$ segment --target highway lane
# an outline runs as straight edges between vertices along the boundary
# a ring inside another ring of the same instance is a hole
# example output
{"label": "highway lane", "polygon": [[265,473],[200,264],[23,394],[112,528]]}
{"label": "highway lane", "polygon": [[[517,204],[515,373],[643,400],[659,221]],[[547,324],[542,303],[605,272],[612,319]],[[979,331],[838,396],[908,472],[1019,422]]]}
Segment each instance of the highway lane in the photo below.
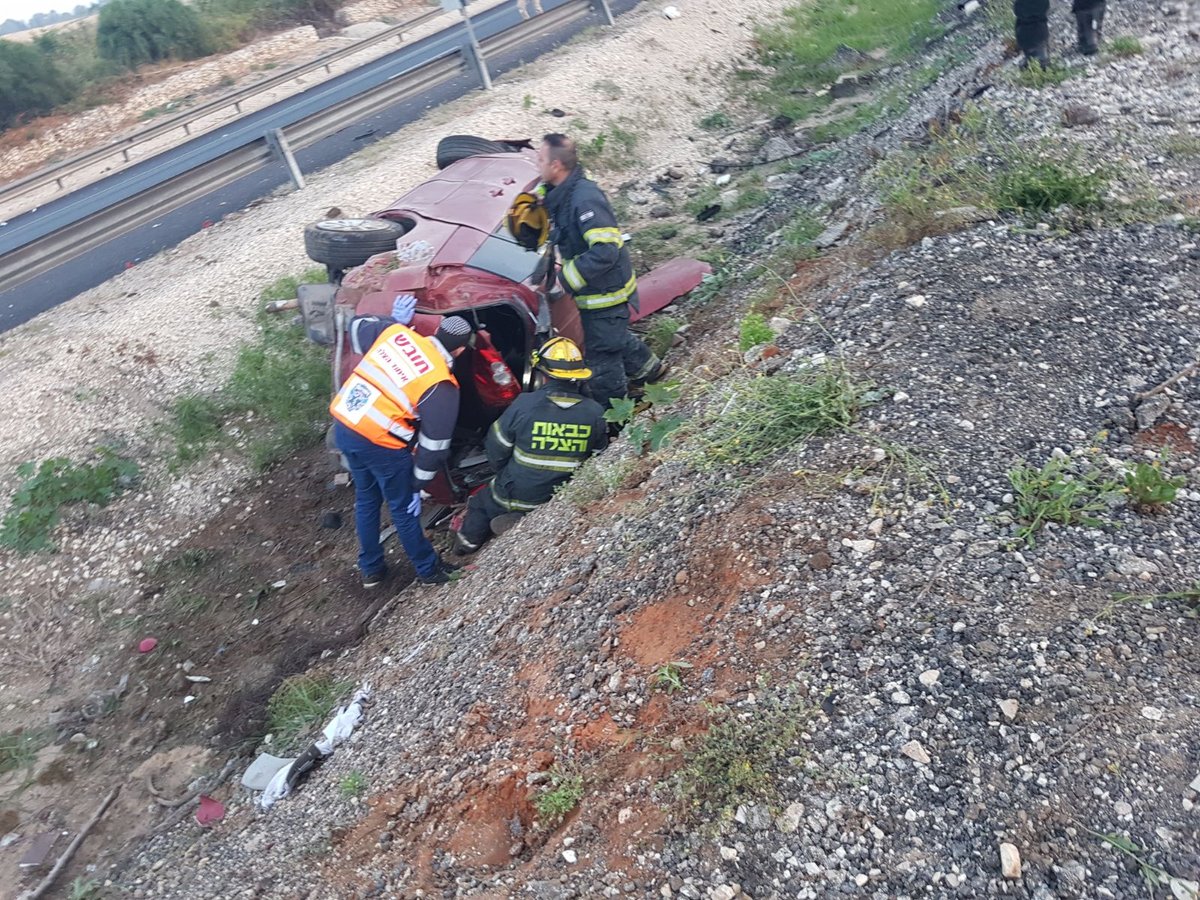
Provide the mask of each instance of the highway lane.
{"label": "highway lane", "polygon": [[[169,247],[233,211],[240,210],[288,181],[283,164],[271,164],[221,189],[166,214],[154,222],[120,236],[35,278],[0,293],[0,332],[6,331]],[[149,177],[149,172],[180,174],[239,145],[220,142],[221,153],[213,154],[211,144],[224,134],[254,140],[287,117],[289,124],[332,102],[350,97],[385,77],[393,77],[445,54],[463,40],[458,27],[450,34],[437,34],[270,107],[209,135],[201,148],[185,144],[39,209],[49,222],[76,221],[82,210],[95,211],[107,205],[102,186],[116,177]],[[418,119],[426,111],[478,88],[477,77],[463,75],[416,98],[385,108],[296,154],[302,170],[309,172],[326,167]],[[565,42],[585,28],[602,22],[596,11],[553,34],[545,35],[515,50],[488,59],[493,78],[534,59]],[[514,1],[473,18],[478,35],[483,39],[521,22]],[[29,214],[0,229],[0,253],[48,233],[43,226],[21,223]],[[614,13],[630,10],[638,0],[620,0],[612,5]],[[302,222],[297,222],[297,242],[301,241]],[[558,2],[543,2],[545,10],[558,6]],[[379,197],[381,206],[394,197]],[[289,103],[287,111],[276,108]],[[8,231],[19,224],[21,231]]]}

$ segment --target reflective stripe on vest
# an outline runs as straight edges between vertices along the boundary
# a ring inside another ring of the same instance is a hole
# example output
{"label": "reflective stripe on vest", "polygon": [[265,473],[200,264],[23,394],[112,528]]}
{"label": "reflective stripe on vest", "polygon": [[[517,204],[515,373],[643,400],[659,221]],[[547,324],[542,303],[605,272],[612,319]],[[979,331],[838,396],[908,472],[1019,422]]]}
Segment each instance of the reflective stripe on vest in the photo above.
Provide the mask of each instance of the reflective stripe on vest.
{"label": "reflective stripe on vest", "polygon": [[607,294],[595,295],[576,295],[574,299],[581,310],[594,310],[612,307],[628,302],[636,290],[637,286],[636,275],[632,275],[626,284],[618,290]]}
{"label": "reflective stripe on vest", "polygon": [[404,326],[395,324],[384,331],[348,378],[331,403],[330,413],[348,427],[377,445],[398,449],[407,447],[418,427],[417,406],[422,396],[437,383],[445,381],[458,386],[439,344]]}

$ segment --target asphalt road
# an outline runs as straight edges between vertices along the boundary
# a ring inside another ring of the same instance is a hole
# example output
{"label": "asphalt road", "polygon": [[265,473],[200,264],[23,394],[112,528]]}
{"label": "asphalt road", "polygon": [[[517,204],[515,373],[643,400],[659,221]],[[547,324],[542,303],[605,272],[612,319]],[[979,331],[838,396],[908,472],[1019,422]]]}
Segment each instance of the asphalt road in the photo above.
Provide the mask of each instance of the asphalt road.
{"label": "asphalt road", "polygon": [[[274,163],[186,205],[164,214],[160,219],[122,235],[39,276],[0,293],[0,332],[5,332],[171,246],[231,212],[242,209],[289,181],[284,164]],[[103,208],[117,189],[114,178],[150,178],[150,172],[179,174],[220,154],[214,152],[215,141],[230,134],[246,134],[249,141],[285,121],[298,121],[297,109],[313,107],[313,103],[351,96],[390,66],[400,73],[446,53],[446,46],[460,38],[435,34],[428,38],[233,123],[229,127],[171,150],[15,219],[0,228],[0,254],[17,248],[79,218],[81,212]],[[395,104],[351,125],[296,154],[301,169],[307,174],[335,163],[420,118],[424,112],[479,88],[478,78],[464,75],[427,92],[423,97]],[[596,11],[567,27],[488,60],[493,78],[537,58],[602,19]],[[481,39],[520,22],[514,2],[484,13],[472,20]],[[638,0],[609,2],[615,15],[632,8]],[[301,242],[303,222],[296,222],[297,242]],[[397,69],[397,56],[405,54],[403,67]],[[382,206],[393,197],[379,197]],[[224,143],[226,150],[239,145]]]}

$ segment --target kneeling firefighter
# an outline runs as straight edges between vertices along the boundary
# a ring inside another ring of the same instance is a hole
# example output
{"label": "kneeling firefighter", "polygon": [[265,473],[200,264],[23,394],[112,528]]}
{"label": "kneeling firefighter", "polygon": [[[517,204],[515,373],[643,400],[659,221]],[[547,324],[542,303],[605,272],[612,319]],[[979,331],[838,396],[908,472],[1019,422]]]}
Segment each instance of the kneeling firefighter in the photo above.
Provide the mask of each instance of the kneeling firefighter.
{"label": "kneeling firefighter", "polygon": [[577,345],[565,337],[554,337],[533,354],[533,366],[546,380],[537,391],[522,394],[509,406],[488,432],[484,448],[497,473],[488,484],[471,496],[456,542],[456,551],[466,554],[477,551],[492,533],[499,533],[502,525],[550,500],[556,487],[570,479],[583,462],[607,445],[607,429],[601,405],[581,394],[584,383],[592,376]]}

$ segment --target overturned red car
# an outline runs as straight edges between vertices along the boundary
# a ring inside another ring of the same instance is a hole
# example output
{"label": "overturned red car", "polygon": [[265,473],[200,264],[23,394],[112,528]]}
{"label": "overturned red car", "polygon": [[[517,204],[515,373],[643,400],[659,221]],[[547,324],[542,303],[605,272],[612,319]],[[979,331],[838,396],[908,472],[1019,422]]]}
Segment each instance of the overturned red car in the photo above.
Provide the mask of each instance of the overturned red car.
{"label": "overturned red car", "polygon": [[[461,387],[461,405],[449,469],[439,475],[431,490],[435,502],[449,507],[462,502],[471,489],[491,476],[482,448],[483,433],[520,391],[532,387],[531,352],[551,335],[565,335],[584,347],[577,306],[566,297],[551,304],[544,289],[548,267],[556,265],[552,254],[526,250],[509,233],[505,216],[515,196],[537,184],[536,154],[527,141],[497,142],[465,135],[442,139],[437,160],[440,172],[368,219],[326,219],[305,228],[307,254],[329,270],[330,284],[301,286],[298,299],[309,339],[331,347],[335,390],[359,361],[348,340],[347,325],[356,315],[390,315],[397,294],[413,294],[418,302],[412,328],[431,335],[444,315],[467,317],[477,330],[476,345],[457,359],[454,370]],[[706,263],[690,259],[675,259],[639,278],[639,304],[632,321],[646,317],[693,290],[711,269]]]}

